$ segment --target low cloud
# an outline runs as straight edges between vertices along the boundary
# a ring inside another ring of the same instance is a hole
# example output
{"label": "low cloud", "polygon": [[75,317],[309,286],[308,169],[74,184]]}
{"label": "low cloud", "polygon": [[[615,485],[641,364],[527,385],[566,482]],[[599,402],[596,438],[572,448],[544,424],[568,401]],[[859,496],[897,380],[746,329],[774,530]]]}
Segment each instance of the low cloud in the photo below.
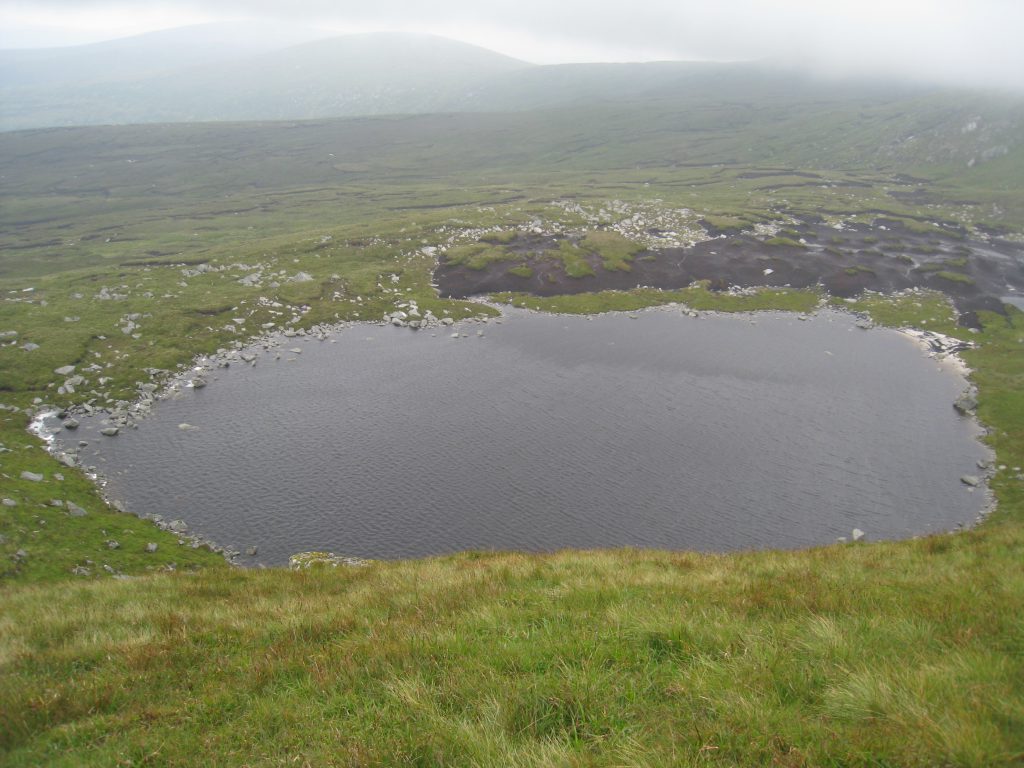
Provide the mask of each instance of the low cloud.
{"label": "low cloud", "polygon": [[497,0],[488,3],[477,0],[376,0],[372,3],[322,0],[211,0],[174,2],[138,0],[121,8],[104,0],[35,0],[7,6],[21,14],[84,13],[95,15],[134,13],[219,18],[270,18],[343,29],[421,29],[458,37],[529,59],[579,59],[583,50],[597,58],[700,58],[716,60],[767,59],[798,64],[829,75],[866,75],[1018,89],[1024,88],[1024,48],[1018,40],[1024,27],[1024,4],[1014,0],[840,0],[716,0],[639,0],[631,4],[578,0]]}

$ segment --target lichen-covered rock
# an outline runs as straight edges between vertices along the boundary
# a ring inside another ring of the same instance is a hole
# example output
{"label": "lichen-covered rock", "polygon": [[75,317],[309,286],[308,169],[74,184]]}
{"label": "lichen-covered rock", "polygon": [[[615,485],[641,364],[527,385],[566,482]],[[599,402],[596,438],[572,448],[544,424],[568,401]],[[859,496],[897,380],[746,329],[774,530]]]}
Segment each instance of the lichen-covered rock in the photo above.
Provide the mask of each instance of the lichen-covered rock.
{"label": "lichen-covered rock", "polygon": [[337,555],[329,552],[305,552],[292,555],[289,560],[289,567],[293,570],[302,570],[319,567],[336,567],[340,566],[353,567],[362,567],[370,565],[374,561],[361,558]]}

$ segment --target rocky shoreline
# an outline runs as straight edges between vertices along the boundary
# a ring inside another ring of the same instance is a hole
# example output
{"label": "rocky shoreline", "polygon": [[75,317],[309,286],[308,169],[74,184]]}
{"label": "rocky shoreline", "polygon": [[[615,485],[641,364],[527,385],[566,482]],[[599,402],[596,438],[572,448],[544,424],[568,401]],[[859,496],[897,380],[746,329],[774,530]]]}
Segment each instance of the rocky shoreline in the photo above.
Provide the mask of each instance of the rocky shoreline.
{"label": "rocky shoreline", "polygon": [[[190,532],[188,523],[181,519],[168,520],[159,515],[149,515],[128,510],[122,502],[107,494],[108,479],[98,467],[82,465],[79,454],[86,441],[78,441],[72,446],[65,445],[65,436],[73,435],[80,426],[82,418],[100,418],[103,425],[98,431],[103,437],[116,438],[124,429],[134,429],[149,416],[157,402],[182,396],[189,390],[203,389],[217,370],[234,365],[256,366],[261,358],[272,354],[276,360],[288,353],[294,361],[303,351],[294,345],[297,339],[333,343],[335,333],[361,326],[396,326],[419,330],[451,330],[451,338],[469,338],[462,326],[474,324],[485,324],[492,319],[484,315],[456,320],[447,316],[439,318],[429,311],[420,312],[416,301],[401,302],[394,312],[386,313],[381,321],[346,321],[303,328],[288,327],[268,332],[219,350],[211,355],[200,355],[177,371],[153,368],[145,369],[151,380],[137,383],[138,399],[107,409],[82,404],[60,409],[41,404],[35,409],[27,430],[46,442],[46,450],[65,466],[80,470],[96,485],[103,500],[116,511],[132,514],[178,536],[180,544],[195,548],[204,547],[223,556],[231,564],[239,566],[243,551],[220,544],[199,533]],[[61,394],[74,393],[74,366],[64,366],[55,372],[72,378],[70,392],[63,386]],[[336,556],[331,553],[317,553],[350,564],[363,559]],[[244,554],[253,558],[258,552],[258,544],[244,548]],[[186,431],[197,427],[183,422],[178,428]],[[309,566],[304,559],[296,568]],[[483,330],[476,330],[476,336],[484,336]]]}
{"label": "rocky shoreline", "polygon": [[[288,327],[269,331],[244,342],[239,341],[210,355],[200,355],[178,370],[146,369],[151,381],[137,383],[138,399],[107,410],[83,404],[64,410],[43,407],[37,410],[28,430],[44,440],[48,451],[67,467],[79,469],[96,484],[102,498],[117,511],[133,514],[179,536],[179,544],[195,548],[204,547],[222,555],[230,564],[242,566],[243,551],[217,543],[199,533],[191,532],[186,521],[132,512],[106,492],[108,480],[96,466],[82,466],[78,453],[84,441],[68,449],[63,438],[73,435],[85,417],[102,419],[101,435],[113,439],[124,429],[133,429],[150,414],[158,402],[204,388],[217,370],[234,365],[256,366],[262,358],[273,355],[273,359],[297,360],[303,349],[293,346],[297,340],[314,340],[324,343],[334,343],[334,334],[357,327],[390,325],[412,330],[451,331],[451,338],[469,338],[464,326],[504,321],[483,315],[457,320],[446,316],[438,318],[430,311],[421,311],[415,301],[406,301],[377,321],[346,321],[303,328]],[[969,378],[972,372],[959,353],[976,346],[971,342],[925,330],[900,328],[899,332],[914,340],[928,357],[955,367],[958,373]],[[978,462],[979,474],[960,478],[969,491],[979,490],[986,495],[986,502],[972,525],[978,525],[995,510],[996,500],[987,482],[997,470],[993,459]],[[297,553],[288,567],[299,569],[317,565],[365,565],[372,561],[329,553]],[[976,418],[976,389],[972,383],[952,405],[964,418]],[[715,312],[699,312],[678,303],[648,308],[657,311],[675,310],[695,319]],[[876,326],[866,317],[852,312],[857,319],[856,326],[866,331]],[[501,310],[503,305],[490,303],[484,297],[472,297],[479,304]],[[867,534],[855,528],[849,539],[860,542]],[[256,557],[258,544],[244,548],[244,555]],[[178,429],[187,430],[197,427],[183,422]],[[951,533],[971,527],[958,525]],[[481,338],[485,332],[480,328],[475,334]],[[734,288],[743,293],[754,289]],[[74,369],[69,366],[65,373],[71,375]]]}

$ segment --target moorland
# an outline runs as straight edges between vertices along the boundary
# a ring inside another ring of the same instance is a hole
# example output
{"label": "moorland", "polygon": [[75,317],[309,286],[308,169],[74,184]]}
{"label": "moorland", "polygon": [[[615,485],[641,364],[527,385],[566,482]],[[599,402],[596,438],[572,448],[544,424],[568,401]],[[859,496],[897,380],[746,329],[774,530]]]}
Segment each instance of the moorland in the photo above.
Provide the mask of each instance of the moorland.
{"label": "moorland", "polygon": [[[1020,290],[1024,223],[1024,101],[1002,95],[825,83],[716,70],[701,88],[686,76],[638,96],[629,89],[564,108],[533,95],[534,108],[333,119],[51,128],[0,133],[0,379],[3,506],[0,519],[0,747],[5,765],[188,765],[200,754],[209,764],[410,765],[1012,765],[1024,758],[1024,473],[1024,314],[1000,300]],[[268,331],[383,320],[409,301],[440,319],[496,314],[476,293],[546,311],[598,313],[675,302],[700,311],[811,311],[827,302],[884,324],[928,329],[975,343],[961,355],[973,370],[977,412],[997,457],[987,480],[998,509],[974,530],[907,541],[842,543],[804,551],[719,554],[636,550],[466,553],[422,560],[262,571],[233,567],[218,553],[109,505],[72,456],[53,457],[25,427],[39,411],[130,410],[199,356],[232,349]]]}

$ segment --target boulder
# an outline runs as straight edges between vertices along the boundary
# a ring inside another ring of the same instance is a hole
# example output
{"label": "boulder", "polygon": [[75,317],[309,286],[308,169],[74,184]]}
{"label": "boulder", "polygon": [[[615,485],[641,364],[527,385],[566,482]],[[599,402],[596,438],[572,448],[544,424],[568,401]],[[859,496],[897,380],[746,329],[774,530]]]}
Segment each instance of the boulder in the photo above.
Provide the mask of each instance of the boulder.
{"label": "boulder", "polygon": [[977,476],[969,475],[965,475],[960,478],[962,483],[970,487],[975,487],[979,486],[981,481]]}
{"label": "boulder", "polygon": [[106,436],[111,437],[115,436],[119,434],[119,427],[106,427],[100,430],[100,434]]}
{"label": "boulder", "polygon": [[954,401],[953,406],[957,411],[963,415],[973,415],[976,411],[978,404],[977,400],[973,393],[969,391],[963,393]]}
{"label": "boulder", "polygon": [[83,517],[87,515],[87,511],[74,503],[69,501],[66,505],[68,513],[71,517]]}
{"label": "boulder", "polygon": [[40,482],[44,480],[44,475],[27,471],[22,471],[20,475],[21,479],[34,482]]}

